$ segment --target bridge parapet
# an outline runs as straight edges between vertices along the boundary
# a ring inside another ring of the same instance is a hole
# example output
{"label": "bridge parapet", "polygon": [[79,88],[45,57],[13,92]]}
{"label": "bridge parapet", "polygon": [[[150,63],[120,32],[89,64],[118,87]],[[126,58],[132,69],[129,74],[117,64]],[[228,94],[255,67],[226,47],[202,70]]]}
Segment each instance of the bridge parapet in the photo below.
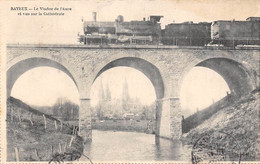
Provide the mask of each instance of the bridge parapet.
{"label": "bridge parapet", "polygon": [[199,49],[218,50],[260,50],[260,46],[253,46],[255,45],[247,46],[238,46],[234,48],[233,47],[215,46],[186,46],[166,45],[141,45],[131,44],[127,45],[121,44],[112,44],[106,45],[108,44],[98,45],[92,45],[72,44],[9,44],[6,46],[10,48],[13,47],[40,48],[70,48],[97,49]]}

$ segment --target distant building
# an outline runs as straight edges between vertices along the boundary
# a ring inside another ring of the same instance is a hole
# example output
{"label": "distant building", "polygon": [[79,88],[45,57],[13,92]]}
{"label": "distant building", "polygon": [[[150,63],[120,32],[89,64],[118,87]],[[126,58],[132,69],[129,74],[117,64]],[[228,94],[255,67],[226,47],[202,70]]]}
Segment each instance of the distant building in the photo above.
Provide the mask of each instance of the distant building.
{"label": "distant building", "polygon": [[134,119],[134,114],[132,113],[126,113],[123,115],[124,119]]}

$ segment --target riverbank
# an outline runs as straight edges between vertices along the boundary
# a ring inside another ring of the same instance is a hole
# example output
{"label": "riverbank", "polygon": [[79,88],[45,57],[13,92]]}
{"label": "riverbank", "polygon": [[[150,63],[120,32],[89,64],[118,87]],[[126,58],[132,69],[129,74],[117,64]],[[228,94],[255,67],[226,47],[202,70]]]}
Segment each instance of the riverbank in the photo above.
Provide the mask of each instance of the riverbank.
{"label": "riverbank", "polygon": [[154,134],[155,128],[155,123],[154,121],[140,120],[97,120],[92,122],[92,129],[106,131],[121,131],[136,132],[140,132],[145,133]]}
{"label": "riverbank", "polygon": [[[204,135],[207,134],[211,135],[215,132],[223,132],[233,137],[222,137],[217,141],[225,145],[226,145],[225,150],[230,152],[237,153],[241,153],[242,157],[241,158],[242,161],[250,161],[259,160],[260,155],[259,148],[259,143],[257,142],[258,138],[259,120],[259,106],[260,92],[256,91],[236,101],[232,105],[225,107],[221,109],[216,113],[197,127],[193,129],[189,132],[183,135],[183,140],[190,145],[194,145],[196,141]],[[233,142],[237,142],[231,146]]]}

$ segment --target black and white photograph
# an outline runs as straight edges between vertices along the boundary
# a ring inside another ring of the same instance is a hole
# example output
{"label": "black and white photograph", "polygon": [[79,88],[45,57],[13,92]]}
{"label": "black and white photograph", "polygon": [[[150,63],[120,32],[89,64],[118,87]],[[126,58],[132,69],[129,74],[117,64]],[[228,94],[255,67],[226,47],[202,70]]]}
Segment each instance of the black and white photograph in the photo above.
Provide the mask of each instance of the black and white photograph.
{"label": "black and white photograph", "polygon": [[20,163],[24,164],[37,163],[85,163],[94,164],[111,163],[115,164],[184,163],[256,163],[260,161],[260,134],[259,130],[260,106],[260,0],[254,0],[132,0],[84,0],[80,1],[0,1],[0,22],[1,84],[0,93],[1,97],[0,120],[0,163]]}

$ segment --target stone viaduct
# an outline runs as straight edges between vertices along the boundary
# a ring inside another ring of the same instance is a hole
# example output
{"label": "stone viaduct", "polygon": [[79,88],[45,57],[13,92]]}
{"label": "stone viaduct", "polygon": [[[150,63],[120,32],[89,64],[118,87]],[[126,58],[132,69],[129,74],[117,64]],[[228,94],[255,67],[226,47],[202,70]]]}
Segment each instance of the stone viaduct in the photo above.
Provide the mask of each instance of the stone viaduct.
{"label": "stone viaduct", "polygon": [[183,79],[188,72],[195,66],[200,66],[209,68],[220,74],[228,84],[232,94],[239,97],[252,91],[259,88],[259,79],[260,75],[259,66],[259,50],[241,50],[219,49],[209,49],[201,47],[130,47],[112,47],[114,48],[102,47],[71,46],[53,45],[7,45],[7,51],[6,65],[7,71],[7,97],[11,95],[11,90],[16,80],[25,72],[33,68],[43,66],[53,67],[63,71],[76,83],[80,97],[80,109],[79,120],[80,133],[86,141],[91,139],[92,135],[91,124],[90,97],[90,90],[93,83],[98,76],[108,69],[119,66],[125,66],[134,68],[144,73],[150,80],[154,86],[157,99],[157,111],[156,115],[157,123],[157,127],[156,134],[159,136],[174,139],[178,139],[182,136],[181,123],[180,90]]}

